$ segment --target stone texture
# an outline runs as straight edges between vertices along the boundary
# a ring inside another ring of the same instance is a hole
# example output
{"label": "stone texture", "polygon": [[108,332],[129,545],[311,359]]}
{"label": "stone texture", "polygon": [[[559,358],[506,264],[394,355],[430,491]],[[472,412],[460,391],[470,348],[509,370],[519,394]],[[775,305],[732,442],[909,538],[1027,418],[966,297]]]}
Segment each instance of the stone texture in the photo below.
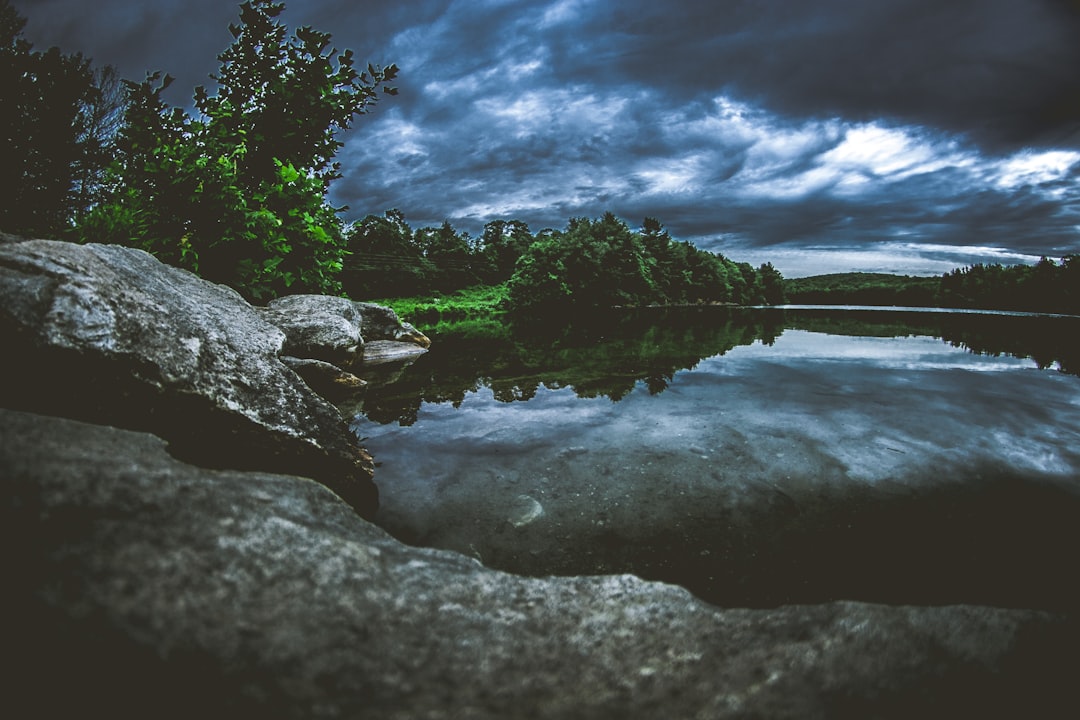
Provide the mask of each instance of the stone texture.
{"label": "stone texture", "polygon": [[383,340],[365,342],[362,351],[362,359],[364,366],[379,365],[389,363],[410,362],[420,355],[426,352],[426,349],[415,343],[410,342]]}
{"label": "stone texture", "polygon": [[282,362],[295,371],[309,386],[323,397],[333,402],[343,402],[362,394],[367,385],[366,381],[328,362],[312,359],[281,356]]}
{"label": "stone texture", "polygon": [[5,646],[9,659],[5,705],[17,716],[64,717],[92,710],[103,717],[416,718],[768,718],[1062,717],[1071,705],[1076,629],[1044,613],[976,607],[899,607],[846,603],[753,610],[723,610],[703,604],[681,589],[624,576],[532,580],[490,571],[459,554],[406,547],[359,517],[324,487],[299,477],[195,468],[167,455],[163,441],[146,434],[11,411],[0,411],[0,475],[7,493],[4,523],[14,558],[8,565]]}
{"label": "stone texture", "polygon": [[268,303],[265,312],[266,319],[282,330],[286,337],[283,352],[292,356],[322,360],[342,367],[359,360],[359,349],[363,342],[361,334],[362,318],[354,303],[346,298],[318,295],[293,295],[278,298]]}
{"label": "stone texture", "polygon": [[358,447],[336,409],[317,395],[278,358],[285,336],[231,289],[203,281],[191,273],[164,265],[145,252],[123,247],[30,240],[0,243],[0,333],[5,339],[5,379],[0,385],[0,405],[151,431],[168,440],[171,452],[201,465],[304,474],[324,483],[368,516],[378,507],[371,457]]}
{"label": "stone texture", "polygon": [[[263,310],[265,318],[283,331],[286,337],[283,350],[288,355],[325,361],[347,370],[361,362],[367,363],[373,354],[366,347],[374,342],[393,342],[400,346],[398,354],[404,359],[412,359],[430,346],[430,340],[412,326],[401,321],[392,309],[373,304],[356,302],[340,297],[317,295],[293,295],[275,299]],[[380,358],[376,362],[386,362]]]}
{"label": "stone texture", "polygon": [[363,317],[363,332],[365,341],[383,340],[412,343],[423,348],[429,347],[432,341],[410,324],[400,320],[395,312],[390,308],[370,303],[355,302],[354,305]]}

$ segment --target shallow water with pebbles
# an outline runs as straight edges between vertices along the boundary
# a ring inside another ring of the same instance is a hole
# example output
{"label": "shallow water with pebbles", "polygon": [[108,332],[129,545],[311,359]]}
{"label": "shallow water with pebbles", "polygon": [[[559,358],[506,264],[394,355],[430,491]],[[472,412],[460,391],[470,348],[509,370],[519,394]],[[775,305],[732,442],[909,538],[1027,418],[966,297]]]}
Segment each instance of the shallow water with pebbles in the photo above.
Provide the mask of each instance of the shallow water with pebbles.
{"label": "shallow water with pebbles", "polygon": [[610,397],[580,397],[575,388],[539,386],[529,399],[505,403],[482,381],[453,403],[422,401],[411,424],[379,424],[358,416],[353,425],[375,457],[382,502],[377,522],[405,542],[461,551],[492,567],[529,575],[629,573],[683,585],[706,600],[723,605],[763,606],[844,599],[920,604],[970,603],[1055,609],[1080,606],[1066,570],[1080,541],[1080,378],[1017,356],[977,354],[927,336],[875,337],[786,329],[778,336],[737,346],[673,373],[660,392],[644,379],[614,402]]}

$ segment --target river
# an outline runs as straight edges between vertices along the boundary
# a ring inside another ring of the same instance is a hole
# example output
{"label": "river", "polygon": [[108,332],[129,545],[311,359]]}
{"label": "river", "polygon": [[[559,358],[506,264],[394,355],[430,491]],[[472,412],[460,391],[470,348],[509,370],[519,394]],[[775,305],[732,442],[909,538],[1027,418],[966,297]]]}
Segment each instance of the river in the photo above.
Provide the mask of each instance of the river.
{"label": "river", "polygon": [[631,573],[684,586],[704,599],[720,605],[760,607],[847,599],[902,604],[968,603],[1059,610],[1080,608],[1074,577],[1080,538],[1080,318],[845,308],[730,309],[688,308],[626,311],[554,328],[471,323],[432,327],[433,350],[370,388],[351,425],[376,458],[381,501],[377,523],[407,543],[458,550],[494,568],[532,575]]}

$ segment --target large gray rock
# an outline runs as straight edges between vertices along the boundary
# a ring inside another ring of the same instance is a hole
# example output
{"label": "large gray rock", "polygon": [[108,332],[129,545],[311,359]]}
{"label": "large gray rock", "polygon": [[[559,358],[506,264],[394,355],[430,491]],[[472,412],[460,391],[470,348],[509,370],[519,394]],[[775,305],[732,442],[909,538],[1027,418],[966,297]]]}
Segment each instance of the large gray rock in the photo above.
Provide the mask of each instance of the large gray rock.
{"label": "large gray rock", "polygon": [[278,298],[269,303],[263,312],[266,319],[283,331],[286,339],[283,348],[283,353],[301,358],[317,359],[337,365],[351,364],[359,359],[359,349],[363,343],[361,316],[353,302],[345,298],[320,295],[291,295]]}
{"label": "large gray rock", "polygon": [[323,482],[364,514],[371,515],[378,504],[371,458],[359,447],[335,408],[316,394],[278,358],[285,336],[231,289],[204,281],[189,272],[166,266],[145,252],[124,247],[31,240],[0,243],[0,335],[5,341],[5,375],[0,384],[0,405],[151,431],[168,440],[173,453],[202,465],[301,474]]}
{"label": "large gray rock", "polygon": [[380,340],[411,343],[427,349],[430,345],[430,339],[410,324],[399,319],[394,309],[372,303],[356,302],[354,304],[363,317],[364,337],[366,341]]}
{"label": "large gray rock", "polygon": [[491,571],[455,553],[406,547],[365,521],[319,484],[292,476],[198,469],[168,456],[163,442],[151,435],[0,410],[0,474],[6,491],[4,524],[11,556],[5,585],[7,666],[5,706],[11,717],[66,717],[89,710],[107,717],[412,718],[768,718],[1063,717],[1072,701],[1076,630],[1043,613],[976,607],[895,607],[847,603],[759,610],[722,610],[703,604],[681,589],[624,576],[559,579],[526,579]]}
{"label": "large gray rock", "polygon": [[[281,329],[287,337],[282,351],[288,355],[325,361],[350,371],[353,365],[372,362],[374,357],[366,348],[371,342],[392,343],[402,346],[403,359],[413,358],[430,347],[430,340],[411,325],[400,320],[392,309],[373,304],[356,302],[344,298],[320,295],[291,295],[272,300],[263,311],[266,319]],[[380,356],[375,362],[383,362]]]}

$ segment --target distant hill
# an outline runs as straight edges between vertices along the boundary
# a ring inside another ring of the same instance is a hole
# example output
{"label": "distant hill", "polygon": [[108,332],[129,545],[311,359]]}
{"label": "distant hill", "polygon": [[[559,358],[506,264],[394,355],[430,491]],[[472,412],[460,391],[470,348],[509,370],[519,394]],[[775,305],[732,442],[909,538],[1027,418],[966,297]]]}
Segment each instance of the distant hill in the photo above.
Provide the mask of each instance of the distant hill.
{"label": "distant hill", "polygon": [[851,272],[830,274],[785,280],[785,290],[788,304],[846,304],[869,305],[893,305],[923,307],[937,305],[942,277],[917,277],[878,273]]}

